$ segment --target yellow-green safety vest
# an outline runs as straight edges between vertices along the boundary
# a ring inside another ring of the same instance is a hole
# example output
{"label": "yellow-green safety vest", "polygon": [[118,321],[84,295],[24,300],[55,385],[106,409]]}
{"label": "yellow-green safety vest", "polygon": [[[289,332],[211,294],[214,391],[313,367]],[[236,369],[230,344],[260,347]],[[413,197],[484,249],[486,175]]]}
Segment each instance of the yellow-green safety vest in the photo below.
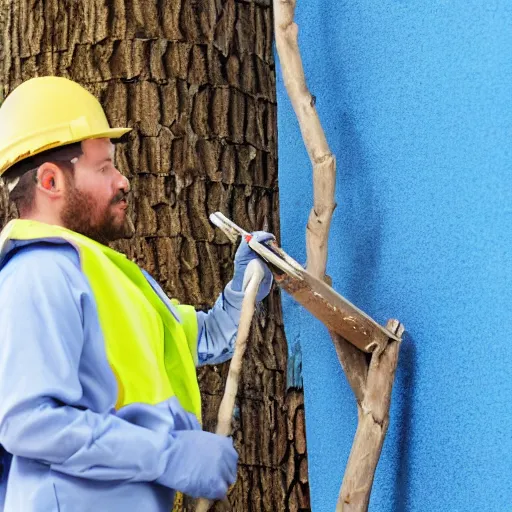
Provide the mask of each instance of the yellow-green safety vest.
{"label": "yellow-green safety vest", "polygon": [[175,395],[185,409],[201,419],[201,401],[196,372],[197,352],[197,317],[193,306],[176,305],[181,321],[177,320],[149,283],[138,266],[120,253],[87,237],[61,227],[28,220],[13,220],[3,229],[0,248],[9,240],[67,242],[76,248],[79,256],[81,268],[91,287],[97,307],[100,325],[104,338],[107,357],[118,384],[117,408],[135,402],[156,404]]}

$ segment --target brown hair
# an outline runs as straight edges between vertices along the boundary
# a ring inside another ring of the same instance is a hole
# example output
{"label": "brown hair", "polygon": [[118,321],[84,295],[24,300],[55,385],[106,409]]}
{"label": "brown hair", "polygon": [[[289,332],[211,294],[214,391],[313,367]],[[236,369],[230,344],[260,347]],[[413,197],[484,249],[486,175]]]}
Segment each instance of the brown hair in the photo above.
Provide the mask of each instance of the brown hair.
{"label": "brown hair", "polygon": [[79,142],[73,144],[57,148],[51,149],[24,160],[16,164],[5,173],[4,178],[7,182],[17,179],[20,179],[9,195],[10,200],[14,202],[20,216],[28,215],[34,206],[35,195],[37,182],[37,169],[44,163],[50,162],[58,165],[61,169],[72,171],[73,167],[71,161],[82,154],[81,143]]}

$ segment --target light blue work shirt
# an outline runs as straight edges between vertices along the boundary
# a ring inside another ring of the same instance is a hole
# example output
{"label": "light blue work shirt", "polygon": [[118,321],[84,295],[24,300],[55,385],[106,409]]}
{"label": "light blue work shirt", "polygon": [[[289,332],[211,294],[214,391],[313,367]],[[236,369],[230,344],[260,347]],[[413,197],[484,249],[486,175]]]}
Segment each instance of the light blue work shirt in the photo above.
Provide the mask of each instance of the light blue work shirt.
{"label": "light blue work shirt", "polygon": [[[116,412],[117,384],[108,362],[94,298],[86,277],[81,271],[77,251],[69,244],[48,242],[9,242],[0,255],[0,433],[1,455],[0,512],[171,512],[174,492],[156,482],[168,472],[184,470],[175,463],[169,467],[172,439],[168,432],[191,427],[176,413],[177,398],[173,398],[156,406],[127,405]],[[208,313],[198,312],[198,364],[215,364],[231,358],[240,315],[243,293],[233,291],[229,284]],[[178,319],[179,314],[153,279],[145,274],[150,283]]]}

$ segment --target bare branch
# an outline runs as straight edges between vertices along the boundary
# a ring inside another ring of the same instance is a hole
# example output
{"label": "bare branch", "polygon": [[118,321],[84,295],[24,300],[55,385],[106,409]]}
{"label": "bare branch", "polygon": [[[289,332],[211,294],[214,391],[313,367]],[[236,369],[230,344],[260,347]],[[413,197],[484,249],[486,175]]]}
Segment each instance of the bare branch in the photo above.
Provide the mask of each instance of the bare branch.
{"label": "bare branch", "polygon": [[340,336],[331,331],[330,334],[334,344],[338,358],[344,370],[349,383],[359,404],[363,402],[367,375],[368,371],[368,367],[365,354],[360,350]]}
{"label": "bare branch", "polygon": [[[358,407],[359,422],[347,465],[336,509],[337,512],[362,512],[367,510],[376,469],[389,423],[389,412],[392,388],[394,380],[398,357],[400,342],[391,340],[382,351],[373,353],[367,377],[363,402]],[[403,333],[403,327],[397,320],[391,320],[386,324],[389,330],[401,337]]]}
{"label": "bare branch", "polygon": [[307,87],[298,42],[298,27],[294,20],[295,0],[274,0],[274,12],[276,45],[282,70],[283,80],[298,120],[304,142],[310,158],[313,168],[314,204],[310,214],[306,232],[307,270],[319,279],[323,279],[326,271],[328,235],[333,212],[336,206],[334,199],[336,165],[335,158],[329,147],[315,107],[315,101]]}
{"label": "bare branch", "polygon": [[[372,335],[375,339],[375,347],[369,366],[365,355],[339,335],[331,333],[338,357],[358,403],[358,426],[344,477],[336,511],[363,512],[367,510],[376,467],[380,456],[389,421],[389,412],[391,393],[397,362],[400,342],[385,338],[383,333],[375,331]],[[325,280],[329,229],[335,205],[334,197],[336,165],[334,156],[330,150],[315,107],[315,99],[307,87],[298,44],[298,28],[294,21],[295,0],[274,0],[275,37],[284,83],[299,123],[303,139],[313,167],[314,204],[309,217],[306,233],[307,270],[318,279]],[[394,320],[388,322],[388,328],[401,335],[404,329]]]}

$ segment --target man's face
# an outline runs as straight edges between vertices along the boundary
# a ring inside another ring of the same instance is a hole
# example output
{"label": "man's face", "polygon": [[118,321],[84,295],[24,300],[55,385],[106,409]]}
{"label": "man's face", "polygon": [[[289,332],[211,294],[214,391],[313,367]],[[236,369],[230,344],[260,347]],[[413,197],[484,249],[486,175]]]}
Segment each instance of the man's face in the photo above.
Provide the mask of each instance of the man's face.
{"label": "man's face", "polygon": [[65,203],[61,214],[61,218],[65,227],[89,237],[101,243],[105,244],[121,238],[128,238],[134,235],[134,229],[131,220],[127,214],[129,186],[129,182],[117,169],[114,164],[114,155],[115,149],[109,139],[95,139],[82,142],[82,154],[74,165],[73,176],[66,172],[66,192]]}

